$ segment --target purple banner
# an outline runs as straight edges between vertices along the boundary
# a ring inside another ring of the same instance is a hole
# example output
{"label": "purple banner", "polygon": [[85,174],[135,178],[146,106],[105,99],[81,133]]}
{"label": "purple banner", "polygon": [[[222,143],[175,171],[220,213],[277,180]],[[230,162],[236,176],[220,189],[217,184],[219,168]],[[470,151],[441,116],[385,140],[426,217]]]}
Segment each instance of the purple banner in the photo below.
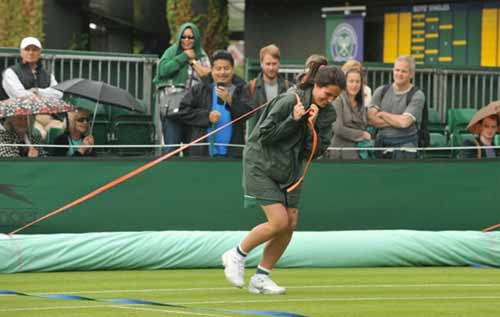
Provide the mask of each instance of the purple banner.
{"label": "purple banner", "polygon": [[327,54],[328,58],[336,62],[343,62],[350,59],[355,59],[359,61],[363,61],[364,49],[364,16],[361,14],[353,14],[345,16],[345,15],[338,14],[336,15],[331,15],[327,17],[326,26],[327,48]]}

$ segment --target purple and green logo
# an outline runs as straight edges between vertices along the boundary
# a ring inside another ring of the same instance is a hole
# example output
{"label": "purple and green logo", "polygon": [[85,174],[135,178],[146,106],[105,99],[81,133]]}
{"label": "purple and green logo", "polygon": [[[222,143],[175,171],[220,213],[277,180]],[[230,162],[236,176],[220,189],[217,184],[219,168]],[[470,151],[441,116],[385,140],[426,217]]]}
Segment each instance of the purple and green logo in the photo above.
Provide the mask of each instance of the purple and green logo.
{"label": "purple and green logo", "polygon": [[337,25],[332,35],[330,47],[331,47],[331,53],[334,61],[338,62],[342,62],[351,59],[356,58],[357,55],[358,45],[357,46],[358,41],[356,32],[352,25],[344,22]]}

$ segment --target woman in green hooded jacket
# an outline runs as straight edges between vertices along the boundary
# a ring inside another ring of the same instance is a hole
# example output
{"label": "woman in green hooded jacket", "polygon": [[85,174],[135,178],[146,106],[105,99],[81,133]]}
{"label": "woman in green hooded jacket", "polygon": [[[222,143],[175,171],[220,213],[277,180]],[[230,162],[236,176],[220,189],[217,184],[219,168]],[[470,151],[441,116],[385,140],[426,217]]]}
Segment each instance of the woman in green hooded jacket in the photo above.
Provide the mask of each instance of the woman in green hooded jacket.
{"label": "woman in green hooded jacket", "polygon": [[[164,53],[161,58],[157,68],[156,75],[153,81],[158,91],[160,107],[164,107],[163,102],[170,94],[182,93],[189,89],[200,81],[200,78],[210,73],[210,61],[206,54],[202,48],[202,36],[197,26],[192,23],[185,23],[180,26],[176,41]],[[165,144],[178,144],[182,142],[184,138],[184,129],[182,124],[175,118],[164,116],[162,118],[162,127],[164,140]],[[173,147],[166,147],[165,152],[170,152],[176,148]]]}
{"label": "woman in green hooded jacket", "polygon": [[[345,80],[343,72],[334,66],[324,66],[317,64],[310,69],[305,79],[299,86],[295,93],[286,93],[278,96],[265,107],[254,129],[247,140],[243,155],[243,183],[246,202],[250,197],[261,206],[267,218],[267,222],[258,225],[243,239],[239,245],[223,254],[222,261],[225,268],[224,272],[227,279],[232,285],[241,288],[244,284],[244,264],[246,255],[258,245],[266,243],[262,258],[255,274],[251,279],[248,288],[251,293],[268,294],[285,294],[285,288],[279,286],[269,278],[269,274],[287,247],[297,224],[298,206],[301,190],[301,181],[305,172],[308,159],[311,154],[315,157],[320,156],[329,146],[332,134],[332,126],[335,116],[335,111],[331,103],[345,88]],[[315,152],[311,153],[313,148],[313,132],[308,126],[309,122],[314,124],[314,129],[317,133],[317,146]]]}

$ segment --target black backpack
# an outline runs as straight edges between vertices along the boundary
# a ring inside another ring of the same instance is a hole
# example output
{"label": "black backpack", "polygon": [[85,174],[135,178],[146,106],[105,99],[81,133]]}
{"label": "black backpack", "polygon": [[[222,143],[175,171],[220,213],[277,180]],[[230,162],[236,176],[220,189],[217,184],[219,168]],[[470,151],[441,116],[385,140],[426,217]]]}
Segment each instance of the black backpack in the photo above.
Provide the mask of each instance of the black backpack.
{"label": "black backpack", "polygon": [[[428,109],[427,104],[428,103],[424,102],[420,127],[417,127],[418,133],[418,147],[428,147],[430,144],[430,136],[428,128]],[[420,88],[413,86],[407,94],[406,98],[406,106],[410,103],[413,96]],[[391,86],[390,84],[383,86],[381,94],[380,101],[382,102],[384,96]]]}

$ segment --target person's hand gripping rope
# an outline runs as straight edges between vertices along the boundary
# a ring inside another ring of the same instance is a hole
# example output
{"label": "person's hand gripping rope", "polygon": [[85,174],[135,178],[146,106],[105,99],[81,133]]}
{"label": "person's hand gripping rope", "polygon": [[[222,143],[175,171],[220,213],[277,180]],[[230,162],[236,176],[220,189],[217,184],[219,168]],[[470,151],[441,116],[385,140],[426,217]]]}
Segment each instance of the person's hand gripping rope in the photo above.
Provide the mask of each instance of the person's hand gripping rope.
{"label": "person's hand gripping rope", "polygon": [[294,120],[296,121],[300,120],[303,116],[307,114],[309,115],[308,120],[312,123],[314,123],[317,117],[319,110],[318,106],[314,104],[311,104],[309,108],[306,110],[300,99],[298,95],[296,93],[296,99],[297,103],[295,105],[293,109],[293,113],[292,115]]}

